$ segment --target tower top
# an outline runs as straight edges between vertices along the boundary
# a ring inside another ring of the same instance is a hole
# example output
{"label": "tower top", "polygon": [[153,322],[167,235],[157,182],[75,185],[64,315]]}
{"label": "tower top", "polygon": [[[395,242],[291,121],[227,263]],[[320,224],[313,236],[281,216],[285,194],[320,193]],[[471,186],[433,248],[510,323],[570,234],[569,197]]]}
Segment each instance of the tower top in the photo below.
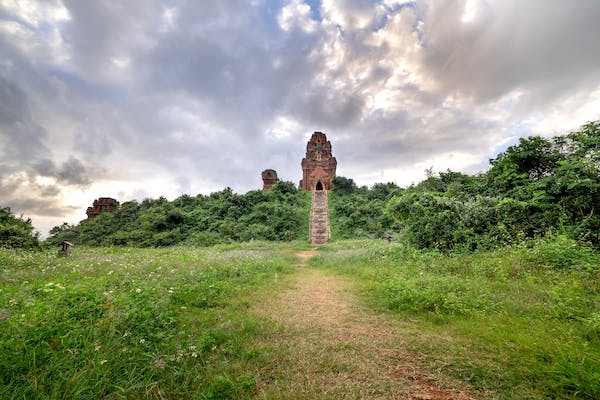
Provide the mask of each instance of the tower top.
{"label": "tower top", "polygon": [[302,160],[303,178],[301,185],[301,189],[306,190],[331,190],[331,182],[335,175],[337,164],[336,158],[332,156],[332,147],[326,136],[323,132],[314,132],[307,144],[306,155]]}
{"label": "tower top", "polygon": [[267,190],[274,186],[277,181],[278,181],[278,177],[276,171],[272,169],[267,169],[262,172],[261,176],[263,181],[263,190]]}

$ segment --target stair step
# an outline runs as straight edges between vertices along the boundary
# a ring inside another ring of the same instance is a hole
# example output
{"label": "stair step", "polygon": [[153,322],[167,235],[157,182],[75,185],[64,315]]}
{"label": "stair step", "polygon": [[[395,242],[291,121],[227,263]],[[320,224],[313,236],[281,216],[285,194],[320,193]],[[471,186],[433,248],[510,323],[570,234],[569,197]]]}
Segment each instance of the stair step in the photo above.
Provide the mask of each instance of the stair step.
{"label": "stair step", "polygon": [[310,220],[311,218],[310,241],[311,244],[323,244],[327,243],[329,236],[329,218],[327,198],[326,192],[313,192],[311,211]]}

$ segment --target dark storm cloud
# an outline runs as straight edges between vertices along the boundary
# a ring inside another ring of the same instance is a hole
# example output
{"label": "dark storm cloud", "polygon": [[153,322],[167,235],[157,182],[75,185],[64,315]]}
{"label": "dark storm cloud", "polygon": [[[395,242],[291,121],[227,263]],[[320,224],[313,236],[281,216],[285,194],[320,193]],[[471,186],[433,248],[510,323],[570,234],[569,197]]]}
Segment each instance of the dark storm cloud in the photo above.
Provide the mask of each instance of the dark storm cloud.
{"label": "dark storm cloud", "polygon": [[88,176],[85,168],[81,161],[71,156],[67,161],[64,162],[58,171],[57,176],[59,182],[64,182],[71,185],[88,186],[91,182],[89,176]]}
{"label": "dark storm cloud", "polygon": [[109,134],[99,132],[96,128],[88,123],[76,129],[74,133],[73,145],[73,149],[87,156],[92,156],[101,157],[112,152],[112,140]]}
{"label": "dark storm cloud", "polygon": [[77,210],[80,207],[67,205],[58,204],[51,198],[16,198],[10,199],[8,206],[17,213],[24,212],[21,210],[26,210],[26,216],[30,216],[33,215],[43,217],[55,217],[59,219]]}
{"label": "dark storm cloud", "polygon": [[197,100],[203,108],[218,124],[227,127],[229,135],[238,136],[238,140],[253,140],[264,132],[266,122],[284,111],[286,100],[301,81],[309,84],[316,68],[313,61],[307,57],[317,38],[309,35],[300,37],[284,35],[270,24],[260,19],[255,7],[245,2],[224,2],[217,5],[210,3],[206,6],[194,2],[184,4],[173,17],[178,29],[167,31],[156,37],[156,44],[152,51],[144,55],[142,77],[151,89],[163,93],[183,91]]}
{"label": "dark storm cloud", "polygon": [[9,160],[13,162],[22,160],[26,162],[34,158],[39,154],[47,151],[46,146],[42,143],[47,133],[43,127],[39,125],[32,119],[26,93],[15,83],[10,81],[0,72],[0,130],[2,142],[2,157],[4,161]]}
{"label": "dark storm cloud", "polygon": [[92,81],[101,80],[110,81],[114,61],[126,57],[133,56],[151,46],[153,34],[159,25],[161,14],[165,8],[160,1],[150,0],[143,0],[132,2],[99,1],[87,2],[64,0],[64,5],[70,13],[70,21],[62,27],[61,33],[68,45],[74,65],[83,76]]}
{"label": "dark storm cloud", "polygon": [[291,114],[297,118],[313,125],[325,128],[344,128],[354,124],[362,117],[365,100],[361,94],[356,92],[336,91],[331,91],[327,86],[318,86],[304,91],[302,87],[298,87],[298,92],[290,98],[290,102],[287,106]]}
{"label": "dark storm cloud", "polygon": [[45,158],[37,161],[33,163],[32,168],[35,173],[41,176],[48,177],[56,175],[57,169],[53,161],[49,159]]}
{"label": "dark storm cloud", "polygon": [[497,137],[493,134],[500,129],[499,124],[480,121],[467,116],[445,116],[440,112],[436,117],[437,121],[433,122],[426,126],[417,118],[411,118],[408,114],[404,117],[381,118],[376,125],[369,123],[364,126],[364,134],[360,136],[356,134],[346,137],[340,137],[335,140],[335,151],[340,161],[352,164],[352,171],[369,171],[374,172],[392,168],[409,168],[415,164],[433,157],[448,153],[460,153],[469,148],[473,153],[482,155],[481,161],[485,163],[491,145]]}

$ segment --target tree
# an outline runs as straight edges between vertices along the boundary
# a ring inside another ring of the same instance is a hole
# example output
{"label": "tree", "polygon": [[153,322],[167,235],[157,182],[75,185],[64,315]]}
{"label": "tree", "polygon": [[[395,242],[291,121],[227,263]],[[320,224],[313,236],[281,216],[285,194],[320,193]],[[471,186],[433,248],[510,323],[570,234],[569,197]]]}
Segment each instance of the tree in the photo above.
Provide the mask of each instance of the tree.
{"label": "tree", "polygon": [[351,179],[340,176],[335,176],[332,181],[334,191],[341,194],[349,194],[354,193],[357,189],[357,187],[353,180]]}
{"label": "tree", "polygon": [[39,249],[39,233],[35,232],[30,219],[23,219],[22,216],[18,218],[13,215],[9,207],[0,208],[0,247],[5,247],[19,249]]}

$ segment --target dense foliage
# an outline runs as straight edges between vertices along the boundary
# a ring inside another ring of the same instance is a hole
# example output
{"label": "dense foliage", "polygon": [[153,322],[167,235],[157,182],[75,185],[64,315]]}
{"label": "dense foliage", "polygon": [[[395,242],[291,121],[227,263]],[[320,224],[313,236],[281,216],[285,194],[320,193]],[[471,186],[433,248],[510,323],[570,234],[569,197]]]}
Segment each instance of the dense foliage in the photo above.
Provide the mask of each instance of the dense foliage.
{"label": "dense foliage", "polygon": [[[400,238],[419,248],[437,249],[441,251],[470,250],[514,244],[524,240],[559,233],[582,242],[600,246],[600,219],[597,208],[600,198],[600,122],[589,122],[577,132],[548,139],[540,137],[523,138],[490,161],[492,166],[487,172],[472,176],[450,170],[437,174],[427,171],[427,179],[405,189],[391,183],[378,183],[370,188],[357,186],[352,179],[337,177],[333,180],[334,188],[330,194],[332,238]],[[228,189],[206,196],[182,196],[171,202],[163,198],[124,203],[117,212],[104,214],[91,221],[74,226],[65,225],[56,227],[51,231],[50,243],[66,240],[81,244],[100,245],[166,246],[181,243],[202,245],[256,239],[282,241],[306,238],[310,201],[308,193],[298,191],[290,182],[280,182],[268,192],[252,191],[239,196]]]}
{"label": "dense foliage", "polygon": [[430,174],[423,182],[402,190],[391,184],[377,184],[370,189],[357,187],[352,180],[338,177],[331,197],[332,215],[332,230],[342,237],[384,237],[393,232],[399,233],[412,244],[419,248],[431,248],[441,250],[488,248],[519,242],[528,238],[541,237],[551,233],[563,233],[579,241],[600,245],[600,217],[597,208],[600,203],[600,122],[592,122],[583,126],[580,131],[549,139],[538,137],[523,138],[491,161],[491,169],[485,173],[473,176],[448,170],[437,175]]}
{"label": "dense foliage", "polygon": [[399,229],[392,216],[386,212],[386,205],[395,193],[400,193],[401,189],[393,183],[375,184],[370,190],[366,187],[357,187],[353,180],[343,177],[335,177],[333,181],[334,188],[329,196],[332,236],[337,239],[348,238],[375,238],[390,237],[394,231]]}
{"label": "dense foliage", "polygon": [[95,245],[125,245],[145,247],[156,246],[167,246],[182,243],[205,246],[221,243],[254,240],[287,241],[308,237],[308,215],[310,200],[308,193],[298,191],[291,182],[278,182],[270,191],[251,191],[244,194],[234,194],[230,188],[207,195],[199,195],[195,196],[183,195],[173,201],[164,198],[144,200],[140,203],[133,201],[123,203],[115,213],[104,213],[94,219],[75,226],[64,225],[53,228],[48,243],[55,243],[66,240],[79,244]]}
{"label": "dense foliage", "polygon": [[19,249],[35,249],[39,247],[39,243],[38,238],[39,234],[35,232],[30,219],[24,219],[21,217],[15,217],[9,208],[0,208],[0,247],[5,247]]}

